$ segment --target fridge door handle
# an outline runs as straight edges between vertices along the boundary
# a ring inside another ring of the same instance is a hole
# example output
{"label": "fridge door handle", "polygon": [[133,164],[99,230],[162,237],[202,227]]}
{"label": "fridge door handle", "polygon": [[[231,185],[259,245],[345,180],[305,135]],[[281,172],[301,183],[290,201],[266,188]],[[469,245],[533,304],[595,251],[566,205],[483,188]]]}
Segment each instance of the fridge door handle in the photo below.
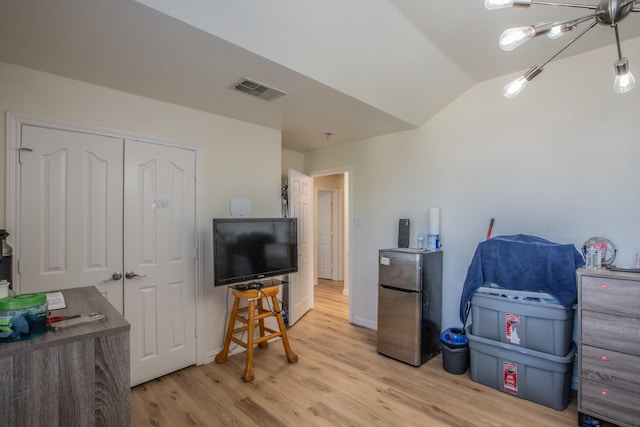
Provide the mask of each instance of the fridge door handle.
{"label": "fridge door handle", "polygon": [[400,292],[409,293],[418,293],[419,291],[401,288],[396,287],[392,286],[386,285],[381,284],[380,287],[382,288]]}

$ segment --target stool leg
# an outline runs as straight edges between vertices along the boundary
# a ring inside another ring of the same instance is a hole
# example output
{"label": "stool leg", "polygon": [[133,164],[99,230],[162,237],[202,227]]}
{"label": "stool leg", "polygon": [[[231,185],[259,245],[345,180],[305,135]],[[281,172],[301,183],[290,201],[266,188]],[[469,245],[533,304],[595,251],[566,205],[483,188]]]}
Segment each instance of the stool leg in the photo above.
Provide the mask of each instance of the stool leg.
{"label": "stool leg", "polygon": [[254,350],[255,314],[256,307],[254,299],[250,299],[248,303],[248,319],[246,359],[245,369],[242,377],[245,382],[249,382],[253,381],[254,377],[254,371],[253,362]]}
{"label": "stool leg", "polygon": [[279,304],[276,296],[275,295],[270,298],[272,298],[273,308],[276,313],[278,313],[276,316],[279,327],[282,334],[281,338],[282,340],[286,356],[289,363],[296,363],[298,360],[298,355],[291,350],[288,338],[286,331],[286,327],[283,320]]}
{"label": "stool leg", "polygon": [[223,348],[216,356],[214,360],[218,363],[222,363],[226,362],[230,345],[232,335],[235,324],[237,313],[240,301],[241,298],[235,297],[231,313],[224,343]]}
{"label": "stool leg", "polygon": [[[259,319],[259,327],[260,337],[264,337],[265,335],[265,323],[264,318],[260,318],[262,319]],[[259,314],[263,312],[264,308],[263,303],[263,298],[267,298],[261,295],[259,299],[258,300],[258,312]],[[269,341],[265,341],[258,344],[259,348],[267,348],[269,343],[267,342]]]}

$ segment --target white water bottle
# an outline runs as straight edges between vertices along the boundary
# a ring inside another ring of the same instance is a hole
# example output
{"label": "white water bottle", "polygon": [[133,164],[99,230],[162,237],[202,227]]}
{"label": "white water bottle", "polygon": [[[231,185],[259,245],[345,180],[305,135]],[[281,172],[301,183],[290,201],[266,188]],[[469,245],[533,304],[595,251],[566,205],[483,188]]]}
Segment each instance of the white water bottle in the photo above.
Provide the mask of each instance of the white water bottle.
{"label": "white water bottle", "polygon": [[586,248],[585,253],[586,268],[592,269],[596,269],[601,267],[601,257],[599,248],[594,241],[589,241]]}

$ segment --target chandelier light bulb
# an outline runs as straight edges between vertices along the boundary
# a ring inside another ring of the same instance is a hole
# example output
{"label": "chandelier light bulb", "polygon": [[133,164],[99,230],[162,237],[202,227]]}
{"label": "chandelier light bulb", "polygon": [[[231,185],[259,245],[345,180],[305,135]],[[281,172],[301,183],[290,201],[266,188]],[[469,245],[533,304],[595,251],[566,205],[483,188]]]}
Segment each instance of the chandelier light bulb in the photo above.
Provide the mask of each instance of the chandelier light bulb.
{"label": "chandelier light bulb", "polygon": [[485,8],[488,10],[492,10],[510,7],[514,6],[513,5],[513,0],[485,0]]}
{"label": "chandelier light bulb", "polygon": [[529,81],[523,76],[521,76],[506,85],[503,90],[503,94],[505,97],[510,99],[515,97],[525,88]]}
{"label": "chandelier light bulb", "polygon": [[536,31],[534,26],[528,26],[522,27],[511,28],[504,31],[501,35],[499,39],[499,44],[500,48],[506,51],[510,51],[521,45],[526,42],[532,38],[536,35]]}
{"label": "chandelier light bulb", "polygon": [[489,10],[501,9],[504,8],[513,7],[528,8],[532,4],[533,0],[485,0],[485,8]]}
{"label": "chandelier light bulb", "polygon": [[513,98],[516,96],[525,88],[529,81],[530,81],[543,71],[543,67],[538,63],[522,75],[505,86],[503,90],[503,95],[507,98]]}
{"label": "chandelier light bulb", "polygon": [[614,90],[618,93],[622,94],[630,91],[634,88],[635,84],[635,79],[632,73],[629,72],[621,76],[616,76],[614,80]]}
{"label": "chandelier light bulb", "polygon": [[628,62],[627,58],[622,58],[614,64],[616,72],[616,76],[614,80],[614,88],[615,92],[620,93],[625,93],[631,91],[634,87],[636,82],[634,77],[629,68]]}
{"label": "chandelier light bulb", "polygon": [[552,27],[550,31],[546,34],[549,39],[556,39],[564,35],[563,25],[557,25]]}

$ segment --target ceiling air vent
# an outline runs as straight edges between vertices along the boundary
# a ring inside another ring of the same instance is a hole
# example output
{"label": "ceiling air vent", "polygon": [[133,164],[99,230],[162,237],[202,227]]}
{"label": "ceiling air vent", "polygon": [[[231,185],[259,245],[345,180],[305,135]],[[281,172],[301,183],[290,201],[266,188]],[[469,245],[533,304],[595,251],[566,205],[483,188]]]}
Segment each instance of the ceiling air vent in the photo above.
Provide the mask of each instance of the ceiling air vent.
{"label": "ceiling air vent", "polygon": [[286,94],[286,93],[280,90],[270,87],[258,82],[245,78],[233,85],[234,89],[257,97],[268,101],[272,101]]}

